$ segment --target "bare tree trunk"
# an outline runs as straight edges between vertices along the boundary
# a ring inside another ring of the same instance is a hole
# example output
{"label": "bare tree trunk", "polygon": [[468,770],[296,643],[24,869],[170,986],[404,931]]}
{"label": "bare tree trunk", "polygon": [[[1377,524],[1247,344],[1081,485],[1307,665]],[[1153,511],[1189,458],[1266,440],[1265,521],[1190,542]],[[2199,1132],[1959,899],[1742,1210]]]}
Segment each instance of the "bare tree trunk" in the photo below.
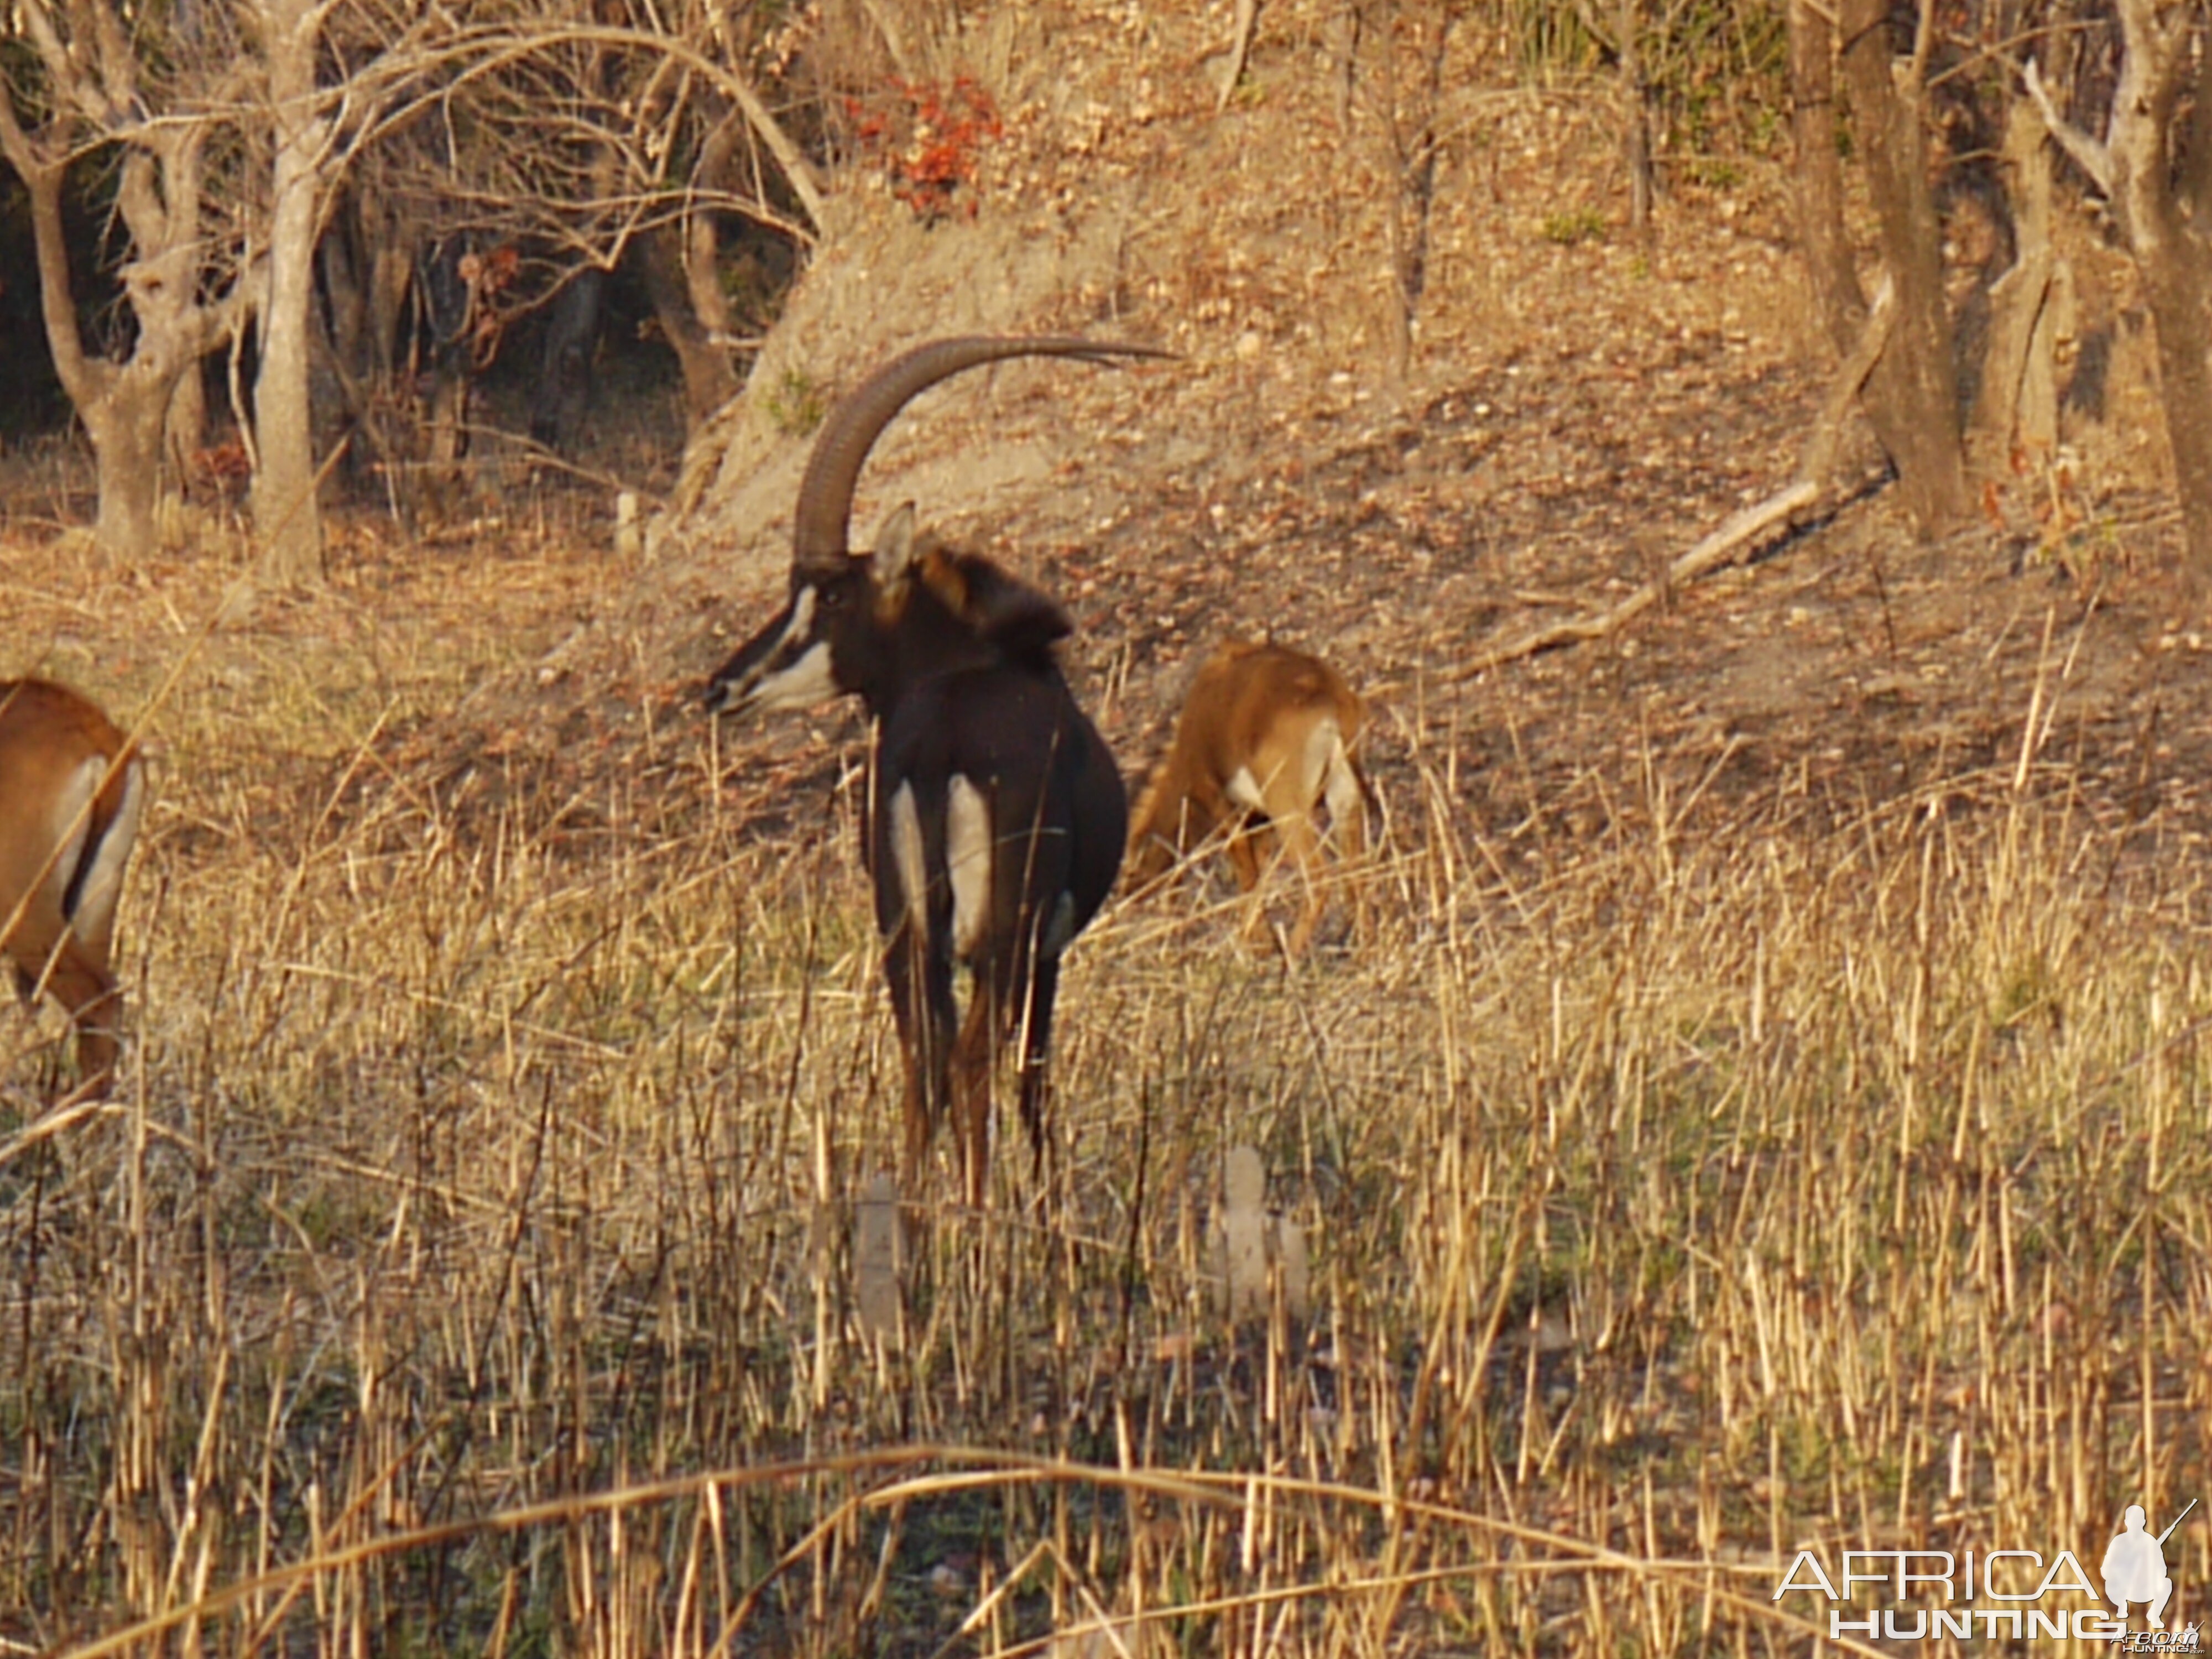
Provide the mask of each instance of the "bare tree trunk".
{"label": "bare tree trunk", "polygon": [[[105,9],[87,3],[66,12],[66,36],[51,11],[36,12],[27,37],[51,86],[35,134],[22,126],[6,80],[0,76],[0,149],[29,191],[41,311],[56,375],[83,422],[100,469],[100,513],[92,529],[100,550],[117,560],[143,560],[159,549],[159,504],[161,501],[161,434],[179,380],[216,346],[245,303],[236,288],[222,299],[201,301],[201,155],[216,119],[195,114],[157,123],[146,117],[128,29]],[[62,210],[62,185],[70,158],[99,144],[116,146],[115,209],[131,240],[131,258],[124,267],[124,302],[136,327],[127,357],[117,362],[87,352],[80,333]]]}
{"label": "bare tree trunk", "polygon": [[261,352],[255,386],[256,465],[252,503],[262,576],[276,584],[297,586],[318,581],[321,575],[322,536],[315,481],[309,368],[315,239],[325,124],[314,115],[316,46],[321,11],[308,0],[259,0],[277,137],[269,250],[269,284],[260,335]]}
{"label": "bare tree trunk", "polygon": [[[1877,217],[1882,258],[1895,286],[1898,315],[1890,343],[1867,383],[1864,408],[1896,470],[1908,511],[1923,537],[1940,536],[1971,513],[1951,332],[1942,278],[1940,228],[1929,185],[1917,68],[1902,90],[1893,77],[1886,0],[1846,0],[1840,19],[1856,133],[1865,160]],[[1808,269],[1825,329],[1840,353],[1858,335],[1868,313],[1843,223],[1841,172],[1836,153],[1831,31],[1823,15],[1805,0],[1795,0],[1790,14],[1800,208]]]}
{"label": "bare tree trunk", "polygon": [[[2212,58],[2199,41],[2186,125],[2175,118],[2190,74],[2194,8],[2165,11],[2148,0],[2122,0],[2118,7],[2126,52],[2112,135],[2116,200],[2141,272],[2157,338],[2161,398],[2175,470],[2192,597],[2200,601],[2212,587],[2212,240],[2204,217],[2212,203]],[[2174,158],[2168,145],[2186,143],[2187,153]]]}
{"label": "bare tree trunk", "polygon": [[2174,465],[2191,586],[2198,600],[2212,591],[2212,267],[2205,252],[2169,244],[2143,260],[2145,289],[2157,337],[2162,406]]}
{"label": "bare tree trunk", "polygon": [[1867,311],[1844,225],[1844,187],[1838,148],[1838,112],[1834,87],[1832,32],[1826,19],[1806,0],[1793,0],[1789,9],[1789,35],[1793,102],[1792,128],[1800,239],[1820,325],[1838,353],[1847,350]]}
{"label": "bare tree trunk", "polygon": [[1972,508],[1966,473],[1955,363],[1942,267],[1942,234],[1929,185],[1918,70],[1900,82],[1893,76],[1886,0],[1845,0],[1840,15],[1845,46],[1843,60],[1852,97],[1855,127],[1863,148],[1884,260],[1896,284],[1899,311],[1892,341],[1869,380],[1872,395],[1893,417],[1883,439],[1895,461],[1906,507],[1923,537],[1936,537],[1967,519]]}
{"label": "bare tree trunk", "polygon": [[[67,260],[67,241],[61,201],[64,169],[59,162],[29,166],[11,155],[29,189],[44,319],[56,370],[93,446],[100,488],[94,540],[103,554],[126,563],[143,561],[159,551],[159,507],[162,489],[165,420],[183,364],[197,362],[198,353],[179,338],[185,321],[175,305],[164,303],[157,268],[177,264],[173,256],[134,268],[129,286],[148,300],[130,360],[118,364],[87,355],[78,331]],[[150,169],[150,163],[137,156],[125,165]]]}
{"label": "bare tree trunk", "polygon": [[[683,242],[683,274],[693,314],[708,335],[726,337],[734,331],[732,313],[720,276],[716,215],[695,204],[685,216]],[[737,143],[743,132],[738,119],[734,116],[720,121],[702,143],[695,177],[698,187],[709,192],[722,190],[734,163]],[[735,375],[731,374],[732,393],[735,389]]]}
{"label": "bare tree trunk", "polygon": [[710,335],[694,309],[684,274],[680,227],[665,225],[649,231],[641,238],[640,247],[648,295],[665,337],[677,353],[684,380],[687,423],[694,431],[738,391],[738,381],[726,349]]}
{"label": "bare tree trunk", "polygon": [[2185,580],[2192,605],[2203,603],[2212,586],[2212,52],[2197,7],[2165,7],[2153,0],[2118,0],[2123,47],[2120,78],[2112,97],[2109,139],[2101,143],[2064,119],[2045,89],[2036,62],[2028,61],[2023,83],[2053,137],[2106,195],[2137,265],[2156,335],[2162,407],[2174,465],[2185,545]]}
{"label": "bare tree trunk", "polygon": [[164,424],[164,452],[173,480],[180,489],[190,477],[206,442],[206,399],[201,363],[195,362],[180,373],[173,391]]}
{"label": "bare tree trunk", "polygon": [[1650,222],[1656,189],[1649,100],[1642,64],[1639,0],[1620,0],[1616,9],[1617,52],[1626,125],[1624,151],[1631,191],[1631,226],[1638,231],[1646,230]]}
{"label": "bare tree trunk", "polygon": [[2048,136],[2039,117],[2025,100],[2015,100],[2008,114],[2003,153],[2008,174],[2016,248],[2014,264],[1991,286],[1989,340],[1972,428],[1984,464],[2002,464],[2014,441],[2047,457],[2055,442],[2056,386],[2051,358],[2051,301],[2060,270],[2051,234],[2051,182]]}
{"label": "bare tree trunk", "polygon": [[163,437],[170,390],[150,374],[116,375],[104,395],[80,410],[95,453],[100,484],[94,538],[103,552],[130,562],[149,557],[159,550]]}

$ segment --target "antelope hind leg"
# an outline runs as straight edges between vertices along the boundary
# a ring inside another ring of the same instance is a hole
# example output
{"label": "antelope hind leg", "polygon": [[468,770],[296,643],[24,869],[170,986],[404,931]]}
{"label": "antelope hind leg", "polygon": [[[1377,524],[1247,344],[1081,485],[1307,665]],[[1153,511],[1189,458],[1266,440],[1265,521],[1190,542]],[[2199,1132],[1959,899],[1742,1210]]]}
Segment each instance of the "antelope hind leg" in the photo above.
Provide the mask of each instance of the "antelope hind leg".
{"label": "antelope hind leg", "polygon": [[936,963],[916,943],[917,935],[911,927],[902,927],[884,952],[884,969],[890,989],[907,1073],[900,1177],[902,1193],[919,1194],[932,1140],[950,1096],[954,1024],[951,964]]}
{"label": "antelope hind leg", "polygon": [[992,1070],[999,1024],[988,988],[979,983],[958,1037],[951,1064],[951,1094],[964,1173],[967,1200],[971,1208],[981,1210],[987,1195],[988,1182]]}
{"label": "antelope hind leg", "polygon": [[68,1012],[75,1034],[82,1089],[88,1092],[102,1091],[112,1075],[119,1049],[117,1029],[123,1000],[112,975],[72,941],[64,944],[47,979],[47,988]]}

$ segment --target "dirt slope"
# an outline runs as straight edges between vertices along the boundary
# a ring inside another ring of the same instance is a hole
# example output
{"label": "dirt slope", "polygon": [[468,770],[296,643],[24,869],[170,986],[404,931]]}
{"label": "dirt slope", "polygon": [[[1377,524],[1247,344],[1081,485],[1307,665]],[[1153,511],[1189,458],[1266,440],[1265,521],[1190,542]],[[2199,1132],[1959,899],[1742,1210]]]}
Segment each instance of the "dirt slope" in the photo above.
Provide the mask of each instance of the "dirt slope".
{"label": "dirt slope", "polygon": [[[2197,813],[2196,778],[2212,750],[2192,635],[2174,632],[2159,563],[2172,551],[2162,501],[2142,493],[2152,447],[2139,398],[2075,406],[2067,538],[2038,530],[2036,478],[1992,492],[1990,524],[1944,549],[1916,547],[1879,483],[1879,459],[1855,435],[1859,498],[1743,569],[1677,596],[1620,637],[1455,681],[1460,664],[1546,621],[1613,603],[1740,506],[1787,481],[1825,388],[1788,236],[1787,173],[1753,155],[1674,179],[1650,234],[1628,232],[1604,86],[1503,93],[1501,43],[1469,27],[1450,37],[1437,85],[1438,163],[1425,207],[1400,188],[1373,41],[1349,78],[1334,9],[1267,8],[1244,91],[1215,112],[1226,12],[1178,19],[1077,5],[1051,41],[1001,40],[1005,127],[959,213],[926,226],[876,179],[842,204],[836,241],[808,271],[743,399],[654,535],[654,560],[624,629],[701,673],[775,601],[805,441],[787,416],[796,392],[829,398],[915,339],[969,330],[1079,330],[1171,346],[1183,361],[1106,374],[1061,364],[1007,365],[926,395],[885,438],[863,483],[855,535],[902,499],[1070,599],[1084,629],[1072,652],[1110,739],[1133,769],[1156,747],[1194,657],[1225,633],[1266,633],[1325,650],[1382,701],[1376,760],[1449,744],[1469,811],[1500,831],[1595,828],[1662,792],[1710,817],[1781,781],[1828,815],[1908,788],[1961,799],[2012,780],[2040,667],[2046,782],[2094,781],[2106,814]],[[1396,361],[1391,211],[1425,257],[1407,357]],[[740,737],[788,758],[819,724]]]}
{"label": "dirt slope", "polygon": [[[971,43],[1002,118],[951,213],[925,224],[878,174],[855,179],[752,379],[659,518],[642,560],[501,543],[393,550],[340,539],[341,592],[261,610],[243,634],[273,662],[367,647],[363,722],[393,707],[395,641],[495,606],[513,668],[410,735],[403,759],[451,778],[497,758],[507,790],[560,787],[601,768],[657,772],[704,742],[691,696],[705,672],[776,601],[806,435],[801,417],[915,339],[970,330],[1079,330],[1172,347],[1182,360],[1106,373],[1066,363],[1010,363],[927,393],[887,434],[861,486],[857,535],[902,499],[1068,599],[1082,627],[1069,655],[1109,739],[1133,771],[1155,752],[1195,658],[1227,633],[1267,634],[1324,650],[1377,701],[1370,757],[1405,825],[1409,756],[1451,760],[1459,809],[1517,849],[1637,813],[1672,812],[1705,830],[1814,811],[1831,818],[1903,790],[1966,802],[2012,786],[2078,789],[2149,850],[2202,835],[2212,732],[2197,636],[2177,624],[2160,564],[2173,550],[2124,309],[2111,255],[2076,245],[2091,319],[2106,325],[2097,393],[2071,403],[2064,535],[2033,516],[2060,482],[2030,476],[1993,492],[1990,523],[1942,549],[1916,547],[1880,487],[1643,617],[1622,635],[1458,679],[1461,665],[1545,622],[1614,603],[1733,511],[1787,480],[1825,389],[1789,239],[1786,167],[1753,155],[1674,172],[1649,234],[1628,231],[1606,86],[1511,92],[1509,45],[1466,25],[1447,40],[1433,112],[1441,143],[1426,204],[1401,188],[1374,40],[1346,58],[1339,7],[1268,6],[1243,88],[1216,112],[1229,9],[1174,17],[1087,3],[1060,7],[1049,38],[1027,8]],[[834,771],[823,736],[854,733],[848,711],[733,732],[732,804],[764,811],[758,779]],[[149,570],[106,610],[118,641],[172,639],[198,612]],[[59,672],[84,672],[56,643],[86,633],[82,607],[34,605],[22,581],[21,623]],[[1400,342],[1391,219],[1423,258],[1413,328]],[[1963,313],[1996,252],[1963,208],[1956,231]],[[130,647],[93,642],[94,682],[131,679]],[[1400,65],[1401,134],[1419,83],[1417,53]],[[1879,461],[1856,432],[1847,471],[1874,481]],[[2038,708],[2037,767],[2018,769],[2029,708]]]}

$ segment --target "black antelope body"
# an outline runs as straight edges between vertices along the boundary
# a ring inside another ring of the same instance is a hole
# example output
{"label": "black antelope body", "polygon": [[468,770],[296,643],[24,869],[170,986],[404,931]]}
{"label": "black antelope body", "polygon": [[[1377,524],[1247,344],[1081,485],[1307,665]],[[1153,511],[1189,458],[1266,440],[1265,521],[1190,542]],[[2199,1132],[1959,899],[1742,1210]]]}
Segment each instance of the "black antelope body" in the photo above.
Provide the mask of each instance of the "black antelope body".
{"label": "black antelope body", "polygon": [[[1034,1150],[1042,1155],[1046,1066],[1061,953],[1112,891],[1125,844],[1127,801],[1114,758],[1068,690],[1054,649],[1073,626],[1060,605],[979,556],[951,549],[916,526],[911,503],[893,513],[872,553],[847,551],[853,490],[873,442],[900,409],[927,386],[973,367],[1025,355],[1072,357],[1095,363],[1163,352],[1069,337],[955,337],[922,346],[884,364],[837,407],[819,434],[798,495],[789,603],[712,678],[706,702],[720,713],[799,707],[846,694],[860,696],[876,722],[866,853],[890,989],[907,1063],[902,1182],[911,1191],[939,1119],[955,1109],[969,1202],[981,1204],[988,1170],[991,1073],[998,1048],[1018,1036],[1021,1110]],[[975,986],[964,1025],[958,1023],[952,988],[956,963],[970,968]]]}
{"label": "black antelope body", "polygon": [[1141,886],[1165,875],[1179,857],[1219,831],[1228,832],[1226,849],[1241,888],[1251,893],[1261,878],[1262,840],[1271,830],[1301,872],[1306,890],[1305,909],[1288,945],[1291,955],[1302,953],[1321,915],[1319,811],[1325,805],[1329,814],[1328,836],[1340,860],[1358,860],[1364,851],[1366,787],[1350,752],[1364,720],[1364,702],[1337,672],[1315,657],[1278,645],[1233,641],[1224,643],[1202,667],[1186,697],[1169,751],[1155,769],[1136,806],[1130,856],[1133,883]]}
{"label": "black antelope body", "polygon": [[94,703],[62,686],[42,679],[0,680],[0,952],[11,961],[19,990],[27,1002],[42,987],[67,1009],[76,1033],[79,1066],[85,1085],[102,1084],[112,1074],[122,998],[109,968],[112,926],[125,867],[137,832],[144,798],[143,763],[124,736]]}

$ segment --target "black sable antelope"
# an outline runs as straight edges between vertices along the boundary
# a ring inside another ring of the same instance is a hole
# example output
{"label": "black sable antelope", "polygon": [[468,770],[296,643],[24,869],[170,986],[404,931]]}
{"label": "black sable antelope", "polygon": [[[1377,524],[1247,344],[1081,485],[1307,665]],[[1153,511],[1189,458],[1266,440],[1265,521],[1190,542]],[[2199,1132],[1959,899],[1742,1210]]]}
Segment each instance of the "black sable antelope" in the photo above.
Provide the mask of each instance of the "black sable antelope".
{"label": "black sable antelope", "polygon": [[[854,489],[873,442],[906,402],[933,384],[973,367],[1027,355],[1071,357],[1097,364],[1164,352],[1071,337],[954,337],[919,347],[878,368],[833,411],[817,438],[796,502],[789,603],[712,677],[705,701],[718,714],[801,707],[842,695],[859,696],[877,723],[866,849],[890,989],[907,1064],[902,1184],[912,1191],[939,1121],[955,1106],[969,1203],[981,1203],[988,1170],[992,1066],[998,1048],[1019,1036],[1021,1109],[1036,1154],[1042,1153],[1045,1070],[1061,954],[1111,892],[1127,840],[1127,802],[1116,763],[1066,686],[1054,647],[1073,627],[1060,605],[979,556],[951,549],[916,526],[911,502],[892,514],[872,553],[847,550]],[[955,963],[969,967],[975,985],[964,1025],[958,1023],[952,989]]]}

